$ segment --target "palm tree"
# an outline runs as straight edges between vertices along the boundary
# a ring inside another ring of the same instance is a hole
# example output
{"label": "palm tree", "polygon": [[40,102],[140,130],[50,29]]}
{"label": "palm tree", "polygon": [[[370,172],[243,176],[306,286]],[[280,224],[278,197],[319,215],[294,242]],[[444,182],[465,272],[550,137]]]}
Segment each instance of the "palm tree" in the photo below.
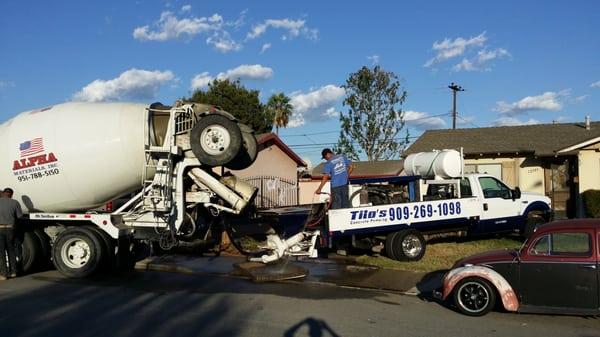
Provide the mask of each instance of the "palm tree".
{"label": "palm tree", "polygon": [[271,96],[267,104],[267,108],[269,112],[273,117],[273,123],[275,126],[277,136],[280,127],[286,127],[293,112],[293,105],[290,103],[291,99],[281,92]]}

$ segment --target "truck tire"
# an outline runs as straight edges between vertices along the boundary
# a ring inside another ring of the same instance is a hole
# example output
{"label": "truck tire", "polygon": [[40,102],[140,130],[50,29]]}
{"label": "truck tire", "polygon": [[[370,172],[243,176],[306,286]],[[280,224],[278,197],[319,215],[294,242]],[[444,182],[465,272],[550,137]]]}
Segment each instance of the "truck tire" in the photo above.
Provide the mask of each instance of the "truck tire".
{"label": "truck tire", "polygon": [[46,233],[40,228],[36,228],[33,232],[38,241],[40,249],[39,259],[35,262],[36,270],[45,270],[50,266],[51,262],[51,250],[50,239]]}
{"label": "truck tire", "polygon": [[243,124],[239,124],[241,129],[242,141],[243,143],[240,149],[235,158],[226,164],[225,163],[225,167],[231,170],[242,170],[252,165],[257,158],[258,150],[258,144],[256,139],[251,129],[247,126]]}
{"label": "truck tire", "polygon": [[25,231],[23,234],[23,238],[21,244],[21,254],[19,254],[21,259],[20,263],[21,271],[22,273],[27,274],[34,272],[38,263],[42,258],[42,248],[39,241],[37,237],[33,231]]}
{"label": "truck tire", "polygon": [[412,229],[407,229],[396,232],[392,240],[392,244],[393,254],[396,260],[403,261],[418,261],[424,256],[426,248],[426,242],[425,240],[419,231]]}
{"label": "truck tire", "polygon": [[543,213],[539,211],[530,211],[527,215],[523,231],[522,232],[523,237],[526,239],[530,238],[537,226],[543,224],[547,222],[543,215]]}
{"label": "truck tire", "polygon": [[398,232],[392,232],[387,235],[386,238],[384,245],[385,251],[388,258],[392,259],[397,260],[397,258],[394,251],[394,246],[393,242],[395,237]]}
{"label": "truck tire", "polygon": [[198,159],[203,164],[211,166],[221,166],[226,164],[233,160],[237,155],[242,145],[242,135],[240,129],[236,123],[221,115],[214,114],[210,114],[201,118],[191,130],[190,139],[190,143],[193,153]]}
{"label": "truck tire", "polygon": [[103,258],[101,269],[103,270],[110,271],[114,269],[116,263],[115,250],[115,240],[111,237],[104,231],[94,226],[86,226],[86,228],[95,233],[100,239],[101,243],[103,247],[103,252],[104,260]]}
{"label": "truck tire", "polygon": [[104,259],[103,255],[104,251],[102,240],[95,232],[83,227],[69,227],[59,234],[53,248],[53,262],[57,270],[67,277],[74,278],[82,278],[91,276],[100,270]]}

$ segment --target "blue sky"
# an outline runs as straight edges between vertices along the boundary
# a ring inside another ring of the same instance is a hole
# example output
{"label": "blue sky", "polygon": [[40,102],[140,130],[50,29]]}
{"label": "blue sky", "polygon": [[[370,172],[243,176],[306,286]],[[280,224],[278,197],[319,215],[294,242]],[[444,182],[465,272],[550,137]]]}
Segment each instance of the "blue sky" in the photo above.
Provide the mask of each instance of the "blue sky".
{"label": "blue sky", "polygon": [[301,156],[316,164],[322,147],[334,144],[339,134],[338,112],[343,110],[343,85],[348,75],[364,66],[377,64],[399,76],[408,94],[404,107],[410,136],[415,137],[428,128],[450,128],[451,93],[447,86],[454,81],[467,90],[458,97],[458,128],[560,122],[582,122],[587,114],[594,120],[600,120],[600,2],[594,1],[372,1],[364,2],[334,1],[106,1],[3,1],[0,6],[3,16],[0,20],[0,121],[4,121],[22,111],[71,100],[153,102],[173,103],[177,98],[190,95],[194,88],[202,88],[212,78],[239,78],[246,87],[260,90],[264,102],[273,93],[282,91],[292,98],[296,111],[289,128],[279,131],[282,138]]}

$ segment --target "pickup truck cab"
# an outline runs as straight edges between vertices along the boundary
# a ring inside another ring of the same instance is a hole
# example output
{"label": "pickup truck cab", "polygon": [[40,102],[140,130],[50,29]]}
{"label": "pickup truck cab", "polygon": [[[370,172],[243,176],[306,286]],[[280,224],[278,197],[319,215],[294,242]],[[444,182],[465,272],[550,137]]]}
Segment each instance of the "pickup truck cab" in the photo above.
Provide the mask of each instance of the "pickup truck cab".
{"label": "pickup truck cab", "polygon": [[478,254],[457,261],[451,270],[445,275],[441,291],[433,292],[436,298],[452,300],[460,312],[472,316],[481,316],[492,310],[497,302],[506,310],[512,312],[526,312],[566,314],[600,315],[600,289],[598,268],[600,260],[600,219],[574,219],[554,222],[540,226],[519,250],[512,249],[496,250]]}
{"label": "pickup truck cab", "polygon": [[[388,257],[399,260],[420,260],[425,252],[426,241],[423,235],[454,233],[465,233],[469,235],[476,235],[517,231],[524,234],[530,234],[536,225],[548,221],[551,216],[550,198],[542,195],[521,192],[519,188],[511,189],[495,177],[485,174],[467,174],[460,178],[429,180],[416,176],[407,176],[395,177],[385,181],[379,180],[370,182],[364,180],[352,182],[362,184],[368,195],[384,192],[374,192],[379,188],[374,184],[394,185],[404,194],[405,198],[377,198],[378,204],[371,202],[361,202],[357,207],[342,209],[332,209],[328,211],[328,232],[331,239],[347,236],[351,236],[353,245],[359,247],[383,245]],[[388,187],[382,190],[393,190]],[[353,192],[353,196],[361,194]],[[386,200],[394,200],[387,204]]]}

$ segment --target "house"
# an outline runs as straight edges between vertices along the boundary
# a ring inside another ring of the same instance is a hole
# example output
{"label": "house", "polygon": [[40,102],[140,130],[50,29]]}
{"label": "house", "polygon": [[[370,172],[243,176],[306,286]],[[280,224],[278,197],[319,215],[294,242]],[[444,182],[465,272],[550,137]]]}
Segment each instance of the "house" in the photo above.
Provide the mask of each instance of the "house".
{"label": "house", "polygon": [[405,151],[404,155],[437,149],[462,149],[464,155],[466,173],[473,172],[486,173],[496,176],[512,187],[519,186],[522,191],[536,192],[550,196],[557,216],[576,217],[584,216],[583,205],[581,194],[588,189],[600,189],[600,122],[591,122],[586,118],[586,123],[564,123],[495,127],[462,129],[428,130],[421,136]]}
{"label": "house", "polygon": [[243,170],[230,170],[234,175],[259,188],[259,193],[256,199],[256,203],[258,207],[272,207],[294,205],[298,204],[298,172],[299,168],[304,168],[308,165],[274,133],[256,134],[258,146],[258,154],[254,163],[249,167]]}

